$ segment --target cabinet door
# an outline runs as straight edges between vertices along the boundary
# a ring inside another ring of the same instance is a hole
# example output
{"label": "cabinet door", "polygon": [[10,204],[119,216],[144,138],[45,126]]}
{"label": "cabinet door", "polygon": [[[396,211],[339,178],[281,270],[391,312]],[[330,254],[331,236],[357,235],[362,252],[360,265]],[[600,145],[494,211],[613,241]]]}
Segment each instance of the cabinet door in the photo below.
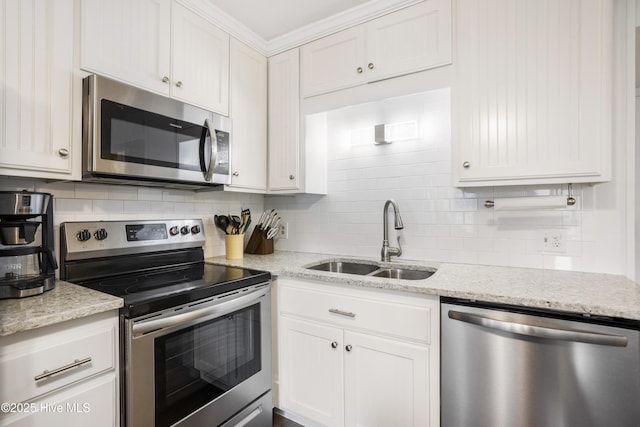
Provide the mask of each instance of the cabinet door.
{"label": "cabinet door", "polygon": [[150,90],[168,95],[170,91],[170,29],[171,0],[81,0],[81,67],[86,70],[97,73]]}
{"label": "cabinet door", "polygon": [[347,331],[344,334],[345,352],[344,366],[345,374],[345,426],[429,426],[430,411],[438,411],[440,408],[430,408],[428,368],[429,364],[429,347]]}
{"label": "cabinet door", "polygon": [[236,187],[266,191],[267,169],[267,58],[232,37],[231,42],[230,65],[231,70],[230,77],[230,115],[233,125],[232,175],[231,182],[231,187]]}
{"label": "cabinet door", "polygon": [[416,5],[374,20],[367,24],[366,29],[367,50],[366,59],[367,77],[368,81],[378,80],[422,70],[451,63],[452,30],[451,25],[451,0],[428,0]]}
{"label": "cabinet door", "polygon": [[305,97],[333,91],[357,85],[366,82],[365,63],[365,33],[363,25],[356,27],[331,35],[304,45],[301,49],[301,64],[302,96]]}
{"label": "cabinet door", "polygon": [[[3,82],[3,89],[0,93],[0,174],[69,179],[73,174],[74,156],[80,159],[80,152],[75,150],[74,142],[79,144],[80,133],[73,130],[81,124],[73,121],[80,117],[74,117],[74,90],[78,89],[79,80],[74,78],[73,70],[74,22],[74,0],[49,0],[29,1],[1,0],[0,5],[0,52],[3,64],[0,68],[0,78]],[[79,179],[80,163],[76,161],[78,168],[74,176]]]}
{"label": "cabinet door", "polygon": [[229,35],[216,27],[208,21],[187,9],[174,1],[172,11],[172,51],[172,68],[171,92],[173,97],[184,101],[228,116],[229,106]]}
{"label": "cabinet door", "polygon": [[269,89],[269,103],[268,182],[270,190],[294,190],[299,188],[299,69],[299,53],[297,48],[269,58],[268,63]]}
{"label": "cabinet door", "polygon": [[583,182],[595,182],[609,179],[611,164],[612,44],[612,4],[611,0],[541,2],[537,0],[518,1],[490,0],[463,0],[457,4],[457,49],[455,82],[453,86],[453,110],[454,172],[458,185],[467,186]]}
{"label": "cabinet door", "polygon": [[339,427],[343,425],[343,353],[342,330],[316,323],[279,316],[279,357],[280,405],[283,410],[288,410],[313,420],[323,425]]}

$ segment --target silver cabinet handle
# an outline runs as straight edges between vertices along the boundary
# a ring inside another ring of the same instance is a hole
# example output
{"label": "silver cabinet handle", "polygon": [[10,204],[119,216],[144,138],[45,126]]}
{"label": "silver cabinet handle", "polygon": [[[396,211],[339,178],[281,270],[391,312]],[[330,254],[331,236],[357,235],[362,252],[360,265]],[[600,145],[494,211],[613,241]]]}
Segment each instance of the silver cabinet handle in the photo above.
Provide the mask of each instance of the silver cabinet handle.
{"label": "silver cabinet handle", "polygon": [[239,172],[238,171],[234,171],[236,172],[233,172],[233,176],[237,176],[235,177],[239,176]]}
{"label": "silver cabinet handle", "polygon": [[167,76],[165,76],[162,78],[162,82],[165,83],[169,83],[170,81],[169,77]]}
{"label": "silver cabinet handle", "polygon": [[588,332],[577,330],[554,328],[549,328],[527,324],[511,322],[495,319],[489,317],[450,310],[448,313],[448,318],[488,328],[515,334],[547,339],[579,342],[620,347],[626,347],[628,343],[628,337],[622,336],[612,335]]}
{"label": "silver cabinet handle", "polygon": [[34,378],[35,381],[40,381],[47,378],[60,373],[76,368],[84,364],[88,363],[92,361],[92,357],[88,357],[83,359],[75,359],[74,362],[51,371],[45,370],[43,373],[36,376]]}
{"label": "silver cabinet handle", "polygon": [[338,309],[331,308],[329,311],[331,313],[336,314],[347,317],[354,318],[356,317],[356,314],[352,312],[343,311]]}
{"label": "silver cabinet handle", "polygon": [[347,345],[345,348],[346,351],[350,352],[352,349],[352,345]]}
{"label": "silver cabinet handle", "polygon": [[470,166],[470,162],[466,161],[463,164],[463,168],[468,169]]}
{"label": "silver cabinet handle", "polygon": [[362,67],[358,67],[357,69],[357,73],[360,74],[363,72],[363,68]]}
{"label": "silver cabinet handle", "polygon": [[62,148],[58,150],[58,152],[59,156],[65,158],[69,156],[69,150],[65,148]]}
{"label": "silver cabinet handle", "polygon": [[335,341],[331,343],[331,347],[334,349],[338,347],[338,343]]}
{"label": "silver cabinet handle", "polygon": [[374,64],[373,63],[369,63],[368,66],[368,67],[371,71],[374,67]]}
{"label": "silver cabinet handle", "polygon": [[295,178],[296,177],[292,174],[290,174],[289,177],[290,180],[294,180]]}
{"label": "silver cabinet handle", "polygon": [[176,87],[181,88],[183,84],[181,81],[177,81],[179,82],[176,82]]}

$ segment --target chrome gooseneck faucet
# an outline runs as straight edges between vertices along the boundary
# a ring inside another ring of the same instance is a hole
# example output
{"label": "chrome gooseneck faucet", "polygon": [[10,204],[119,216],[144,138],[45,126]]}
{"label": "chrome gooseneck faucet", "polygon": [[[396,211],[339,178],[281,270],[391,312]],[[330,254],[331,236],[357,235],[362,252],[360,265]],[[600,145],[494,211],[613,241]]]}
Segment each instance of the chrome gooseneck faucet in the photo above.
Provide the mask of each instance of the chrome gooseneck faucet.
{"label": "chrome gooseneck faucet", "polygon": [[390,199],[385,202],[383,213],[383,243],[381,251],[381,259],[384,263],[390,261],[390,256],[401,256],[402,250],[400,243],[400,238],[398,235],[398,246],[397,248],[389,246],[388,235],[388,209],[389,205],[393,205],[394,217],[394,229],[399,230],[404,228],[397,203],[394,199]]}

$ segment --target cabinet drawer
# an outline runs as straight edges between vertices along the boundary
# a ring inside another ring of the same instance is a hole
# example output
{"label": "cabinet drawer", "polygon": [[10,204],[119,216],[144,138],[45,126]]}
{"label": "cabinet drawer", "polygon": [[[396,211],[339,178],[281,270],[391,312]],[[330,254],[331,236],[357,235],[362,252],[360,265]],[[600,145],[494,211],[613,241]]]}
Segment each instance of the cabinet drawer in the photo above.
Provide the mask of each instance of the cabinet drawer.
{"label": "cabinet drawer", "polygon": [[20,339],[21,334],[11,338],[6,346],[2,340],[3,347],[0,351],[0,402],[21,402],[76,382],[98,373],[116,368],[115,359],[117,329],[117,322],[115,317],[95,322],[87,321],[83,324],[77,320],[29,332],[37,333],[24,333],[24,339]]}
{"label": "cabinet drawer", "polygon": [[308,284],[304,282],[285,282],[279,284],[280,303],[280,313],[289,314],[333,324],[347,328],[372,331],[378,334],[407,338],[427,343],[430,343],[430,318],[432,308],[425,304],[419,306],[420,302],[429,302],[419,296],[413,297],[406,297],[380,291],[345,289],[344,292],[334,286],[327,285],[325,290],[322,285]]}

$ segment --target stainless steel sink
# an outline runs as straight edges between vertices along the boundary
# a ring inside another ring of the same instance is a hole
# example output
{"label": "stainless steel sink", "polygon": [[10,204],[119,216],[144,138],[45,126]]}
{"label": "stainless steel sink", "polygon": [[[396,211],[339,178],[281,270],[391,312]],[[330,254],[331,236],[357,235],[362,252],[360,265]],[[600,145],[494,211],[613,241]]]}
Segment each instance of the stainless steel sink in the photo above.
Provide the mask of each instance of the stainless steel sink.
{"label": "stainless steel sink", "polygon": [[377,265],[354,262],[330,261],[313,266],[307,268],[322,271],[351,274],[362,275],[366,275],[380,269]]}
{"label": "stainless steel sink", "polygon": [[408,267],[398,268],[400,267],[389,267],[370,263],[354,261],[326,261],[318,264],[306,267],[308,269],[330,272],[350,274],[394,279],[413,280],[420,280],[428,278],[436,272],[432,270],[417,269]]}
{"label": "stainless steel sink", "polygon": [[402,268],[381,268],[371,274],[371,276],[389,278],[397,279],[414,280],[420,280],[425,279],[429,277],[435,273],[433,271],[421,270],[410,269]]}

